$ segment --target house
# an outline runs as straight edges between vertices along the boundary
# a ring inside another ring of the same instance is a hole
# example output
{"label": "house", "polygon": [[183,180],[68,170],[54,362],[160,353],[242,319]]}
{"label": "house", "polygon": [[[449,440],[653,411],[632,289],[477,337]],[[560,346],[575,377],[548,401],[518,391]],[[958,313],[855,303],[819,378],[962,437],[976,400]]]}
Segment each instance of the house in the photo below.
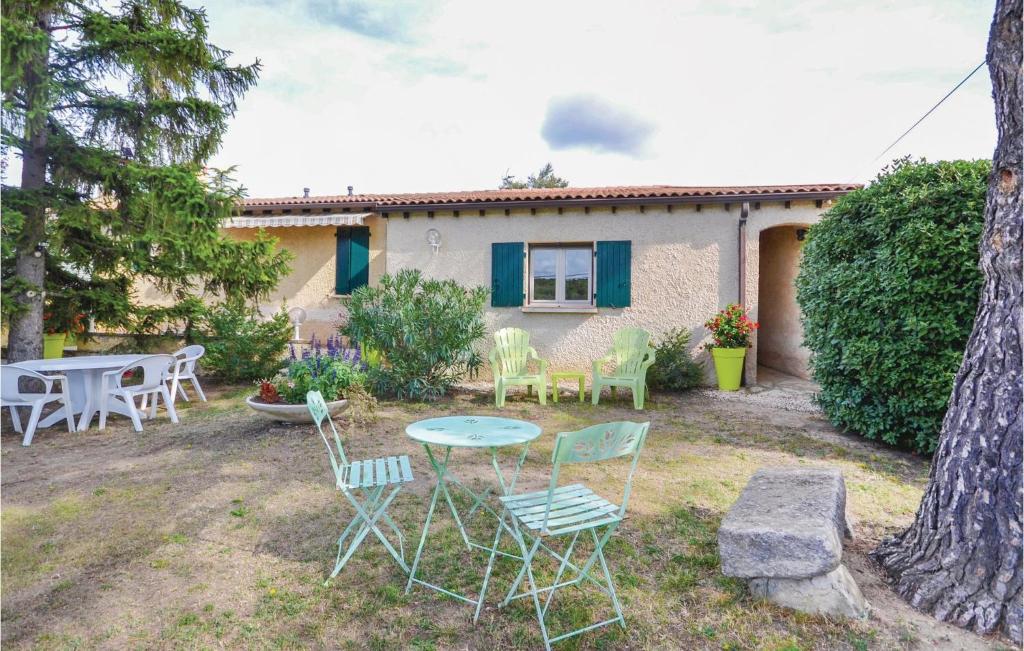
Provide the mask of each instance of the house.
{"label": "house", "polygon": [[731,301],[745,304],[761,326],[747,360],[746,381],[754,381],[758,364],[806,378],[808,351],[801,346],[801,329],[793,284],[804,234],[836,198],[861,186],[846,184],[802,185],[726,187],[651,186],[508,190],[398,194],[312,196],[247,199],[225,227],[236,238],[252,237],[258,228],[268,228],[296,257],[292,270],[264,310],[276,309],[282,302],[305,309],[309,318],[302,326],[302,337],[333,332],[344,317],[343,297],[355,288],[404,268],[419,268],[429,277],[453,279],[465,285],[484,285],[492,290],[485,317],[490,330],[511,326],[527,329],[539,354],[550,361],[552,369],[585,369],[608,349],[613,332],[626,325],[644,327],[656,335],[675,327],[690,329],[695,350],[707,338],[702,323]]}

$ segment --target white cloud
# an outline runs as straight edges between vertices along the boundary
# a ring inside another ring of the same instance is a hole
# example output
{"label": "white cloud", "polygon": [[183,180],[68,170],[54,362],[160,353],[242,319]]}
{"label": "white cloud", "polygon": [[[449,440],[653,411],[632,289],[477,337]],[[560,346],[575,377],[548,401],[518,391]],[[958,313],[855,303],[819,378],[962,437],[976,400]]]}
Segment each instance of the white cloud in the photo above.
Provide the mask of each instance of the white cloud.
{"label": "white cloud", "polygon": [[[991,8],[984,3],[931,0],[836,2],[830,0],[613,3],[608,0],[498,3],[463,0],[427,3],[332,0],[244,3],[229,0],[207,0],[212,42],[235,51],[239,63],[259,57],[265,65],[261,83],[242,100],[214,165],[238,165],[238,176],[253,196],[296,195],[307,185],[316,194],[342,193],[349,184],[362,193],[495,188],[506,170],[523,177],[548,161],[574,185],[784,183],[866,180],[891,158],[907,154],[933,159],[990,157],[996,138],[987,70],[980,72],[883,160],[871,160],[984,58]],[[652,125],[641,157],[577,148],[556,150],[541,134],[552,99],[595,95]]]}

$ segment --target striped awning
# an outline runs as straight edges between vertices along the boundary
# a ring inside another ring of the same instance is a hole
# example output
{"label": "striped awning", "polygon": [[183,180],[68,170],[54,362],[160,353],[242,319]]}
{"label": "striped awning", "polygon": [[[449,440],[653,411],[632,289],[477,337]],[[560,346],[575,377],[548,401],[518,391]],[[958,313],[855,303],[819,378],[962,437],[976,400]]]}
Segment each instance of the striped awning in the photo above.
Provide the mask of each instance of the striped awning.
{"label": "striped awning", "polygon": [[235,217],[225,220],[222,225],[223,228],[263,228],[317,226],[358,226],[363,225],[364,219],[373,213],[340,213],[313,215],[309,214],[297,215],[279,215],[263,217],[245,216]]}

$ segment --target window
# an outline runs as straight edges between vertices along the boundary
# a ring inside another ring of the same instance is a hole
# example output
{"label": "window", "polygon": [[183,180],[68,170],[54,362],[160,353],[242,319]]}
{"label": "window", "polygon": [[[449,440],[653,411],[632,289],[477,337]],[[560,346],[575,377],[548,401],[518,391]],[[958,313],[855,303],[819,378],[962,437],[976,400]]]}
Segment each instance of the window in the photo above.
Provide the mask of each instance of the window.
{"label": "window", "polygon": [[593,293],[593,264],[594,250],[591,244],[585,245],[535,245],[530,247],[529,270],[529,303],[540,304],[591,305]]}

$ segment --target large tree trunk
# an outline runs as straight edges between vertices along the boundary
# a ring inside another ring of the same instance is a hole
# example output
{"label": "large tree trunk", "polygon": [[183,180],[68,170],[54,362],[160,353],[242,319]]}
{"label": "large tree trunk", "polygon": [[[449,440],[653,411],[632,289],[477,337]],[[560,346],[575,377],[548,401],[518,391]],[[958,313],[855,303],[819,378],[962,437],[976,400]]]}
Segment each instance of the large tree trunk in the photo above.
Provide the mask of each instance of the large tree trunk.
{"label": "large tree trunk", "polygon": [[[45,258],[38,248],[45,238],[46,204],[41,199],[33,202],[34,207],[26,212],[24,224],[16,246],[15,275],[28,286],[14,299],[20,306],[11,319],[8,343],[8,361],[15,362],[42,357],[43,316],[45,277]],[[30,104],[26,112],[31,116],[26,123],[26,145],[23,151],[21,189],[42,193],[46,187],[48,115],[38,113],[42,107],[30,105],[36,99],[49,96],[46,91],[39,92],[39,86],[48,82],[38,73],[45,73],[49,50],[42,50],[38,58],[27,62],[26,95]],[[49,16],[44,14],[38,18],[38,26],[45,31],[49,25]]]}
{"label": "large tree trunk", "polygon": [[894,581],[895,590],[916,608],[979,633],[1003,632],[1018,643],[1022,640],[1022,394],[1022,53],[1022,0],[998,0],[989,39],[988,64],[994,89],[998,139],[987,197],[984,230],[980,247],[984,284],[974,327],[956,380],[931,469],[930,479],[913,525],[899,536],[885,540],[873,554]]}

